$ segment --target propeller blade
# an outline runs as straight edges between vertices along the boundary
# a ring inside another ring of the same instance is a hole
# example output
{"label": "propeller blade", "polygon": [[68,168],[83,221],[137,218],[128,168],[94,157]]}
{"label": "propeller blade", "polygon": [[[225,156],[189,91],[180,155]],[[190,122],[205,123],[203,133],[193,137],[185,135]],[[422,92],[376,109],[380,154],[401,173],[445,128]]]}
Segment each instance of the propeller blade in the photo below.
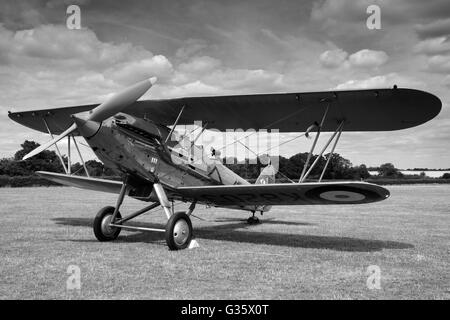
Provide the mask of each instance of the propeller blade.
{"label": "propeller blade", "polygon": [[[85,127],[88,122],[90,124],[100,122],[118,113],[133,103],[137,100],[150,89],[157,79],[156,77],[150,78],[135,84],[116,94],[106,101],[90,111],[87,118],[84,116],[78,119],[74,114],[75,122],[69,128],[57,137],[38,147],[23,157],[23,161],[35,155],[36,155],[50,147],[78,128],[76,123],[81,124],[80,130],[85,129],[85,132],[88,132]],[[98,128],[94,131],[91,127],[88,127],[90,133],[95,132]]]}
{"label": "propeller blade", "polygon": [[121,92],[118,93],[109,99],[92,110],[87,120],[100,122],[116,114],[124,109],[133,103],[137,100],[150,89],[152,85],[156,82],[157,78],[156,77],[152,77],[127,88]]}
{"label": "propeller blade", "polygon": [[72,132],[77,129],[77,127],[75,123],[74,123],[65,131],[57,137],[40,146],[29,153],[23,157],[23,161],[31,157],[40,153],[59,141]]}

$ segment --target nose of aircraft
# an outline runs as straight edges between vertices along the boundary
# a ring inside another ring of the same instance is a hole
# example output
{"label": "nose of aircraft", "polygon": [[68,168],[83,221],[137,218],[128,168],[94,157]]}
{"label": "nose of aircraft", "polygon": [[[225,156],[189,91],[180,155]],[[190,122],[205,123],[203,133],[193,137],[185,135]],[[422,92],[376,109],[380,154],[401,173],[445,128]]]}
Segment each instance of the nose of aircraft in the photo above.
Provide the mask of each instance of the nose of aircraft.
{"label": "nose of aircraft", "polygon": [[101,126],[101,122],[91,121],[93,120],[87,120],[87,115],[83,114],[75,114],[77,115],[72,115],[72,117],[77,126],[77,130],[79,131],[81,135],[87,139],[88,139],[94,136],[99,130]]}

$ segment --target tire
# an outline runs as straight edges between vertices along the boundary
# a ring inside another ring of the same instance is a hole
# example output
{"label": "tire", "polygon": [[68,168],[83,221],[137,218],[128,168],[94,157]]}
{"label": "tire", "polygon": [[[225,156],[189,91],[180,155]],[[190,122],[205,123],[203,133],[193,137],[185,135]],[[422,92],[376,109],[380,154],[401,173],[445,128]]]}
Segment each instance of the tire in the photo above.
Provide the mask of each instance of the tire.
{"label": "tire", "polygon": [[170,250],[179,250],[184,249],[188,247],[193,235],[193,231],[191,221],[188,215],[184,212],[175,212],[170,218],[166,226],[166,242]]}
{"label": "tire", "polygon": [[247,219],[247,223],[250,225],[255,225],[260,223],[260,222],[259,218],[255,216],[252,216]]}
{"label": "tire", "polygon": [[[121,228],[109,227],[110,220],[114,212],[115,208],[111,206],[108,206],[101,209],[97,214],[94,220],[93,227],[94,232],[95,236],[98,240],[102,242],[115,240],[118,236],[120,234]],[[121,218],[120,212],[118,212],[116,218]]]}

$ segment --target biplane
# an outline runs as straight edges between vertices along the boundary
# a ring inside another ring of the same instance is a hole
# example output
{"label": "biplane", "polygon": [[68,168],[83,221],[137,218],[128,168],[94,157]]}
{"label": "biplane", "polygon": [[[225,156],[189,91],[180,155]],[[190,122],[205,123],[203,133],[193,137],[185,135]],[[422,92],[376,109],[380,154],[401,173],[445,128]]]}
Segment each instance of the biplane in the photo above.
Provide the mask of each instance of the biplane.
{"label": "biplane", "polygon": [[[122,229],[163,232],[169,249],[178,250],[188,247],[194,234],[190,217],[198,203],[214,207],[245,210],[251,214],[248,223],[258,222],[255,214],[269,211],[272,205],[351,205],[369,203],[387,199],[390,194],[388,190],[378,185],[357,181],[321,181],[343,131],[386,131],[410,128],[424,123],[435,117],[441,111],[441,100],[432,94],[419,90],[399,88],[320,92],[197,97],[137,101],[155,83],[156,77],[135,84],[116,94],[103,103],[70,107],[9,113],[11,119],[25,126],[50,135],[52,139],[26,155],[23,159],[27,159],[54,145],[64,138],[68,139],[68,165],[65,164],[58,148],[57,152],[66,173],[36,172],[41,176],[64,185],[118,194],[116,205],[100,209],[95,217],[92,228],[98,241],[110,241],[117,238]],[[292,183],[276,183],[273,165],[268,161],[253,185],[225,166],[219,157],[210,157],[195,143],[197,138],[182,143],[175,137],[176,126],[193,124],[197,119],[206,124],[201,129],[199,135],[209,128],[224,131],[229,128],[277,130],[281,132],[316,132],[299,180]],[[121,177],[122,182],[90,177],[74,136],[82,136],[99,159]],[[319,156],[331,145],[331,150],[319,179],[312,181],[308,177],[316,162],[311,160],[321,132],[333,132]],[[161,229],[132,226],[126,222],[159,206],[168,218],[165,228]],[[147,207],[123,217],[119,211],[125,196],[148,202]],[[86,176],[74,175],[70,167],[70,154],[71,138],[82,161]],[[174,211],[175,200],[190,204],[187,211]]]}

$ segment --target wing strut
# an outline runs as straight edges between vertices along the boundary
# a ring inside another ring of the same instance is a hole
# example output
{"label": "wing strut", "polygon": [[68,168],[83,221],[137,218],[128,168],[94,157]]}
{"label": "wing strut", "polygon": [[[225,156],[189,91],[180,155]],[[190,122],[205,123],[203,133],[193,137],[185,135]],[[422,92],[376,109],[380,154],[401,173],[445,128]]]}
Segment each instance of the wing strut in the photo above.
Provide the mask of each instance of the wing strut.
{"label": "wing strut", "polygon": [[[319,181],[320,182],[326,169],[330,159],[331,159],[333,153],[342,131],[344,123],[344,121],[341,121],[341,122],[333,134],[329,139],[311,166],[300,181],[298,182],[300,183],[304,181],[316,165],[321,158],[323,154],[333,140],[336,136],[338,133],[338,138],[336,139],[331,152],[330,156],[328,157],[326,165],[322,171]],[[304,169],[306,167],[306,163],[305,165]]]}
{"label": "wing strut", "polygon": [[73,174],[71,172],[72,161],[71,163],[71,135],[69,134],[67,135],[68,143],[68,163],[67,167],[68,169],[68,173],[69,175]]}
{"label": "wing strut", "polygon": [[[58,157],[61,163],[66,174],[68,173],[67,167],[66,166],[64,162],[59,148],[56,142],[55,145],[57,152]],[[46,122],[45,118],[42,118],[43,121],[48,132],[52,139],[54,139],[54,137],[52,133],[49,128],[47,121]]]}
{"label": "wing strut", "polygon": [[340,127],[339,132],[328,157],[326,163],[319,179],[319,182],[321,182],[325,172],[332,157],[333,157],[335,149],[340,138],[343,129],[344,123],[344,119],[341,123]]}
{"label": "wing strut", "polygon": [[89,173],[83,158],[78,146],[78,145],[74,136],[72,136],[73,141],[79,156],[82,163],[84,169],[87,176],[88,177],[90,177]]}
{"label": "wing strut", "polygon": [[315,137],[314,141],[312,145],[306,161],[303,168],[301,175],[298,182],[300,183],[303,182],[306,177],[306,170],[308,166],[312,155],[319,137],[321,132],[321,129],[326,118],[330,105],[330,103],[328,103],[323,116],[320,124],[317,129],[317,133]]}
{"label": "wing strut", "polygon": [[167,143],[169,139],[170,139],[175,129],[182,114],[185,108],[185,105],[183,105],[182,108],[179,113],[175,121],[175,123],[174,123],[170,132],[166,138],[165,143]]}
{"label": "wing strut", "polygon": [[[87,169],[86,165],[79,148],[75,138],[72,134],[68,134],[68,163],[67,168],[62,157],[62,155],[58,146],[57,143],[54,144],[57,152],[58,157],[64,170],[66,174],[72,174],[71,171],[71,141],[70,137],[72,137],[72,139],[76,148],[78,154],[87,177],[90,177],[89,173]],[[48,132],[52,139],[54,139],[53,133],[51,131],[45,118],[42,118],[43,121]],[[78,172],[79,171],[72,173],[74,174]]]}

